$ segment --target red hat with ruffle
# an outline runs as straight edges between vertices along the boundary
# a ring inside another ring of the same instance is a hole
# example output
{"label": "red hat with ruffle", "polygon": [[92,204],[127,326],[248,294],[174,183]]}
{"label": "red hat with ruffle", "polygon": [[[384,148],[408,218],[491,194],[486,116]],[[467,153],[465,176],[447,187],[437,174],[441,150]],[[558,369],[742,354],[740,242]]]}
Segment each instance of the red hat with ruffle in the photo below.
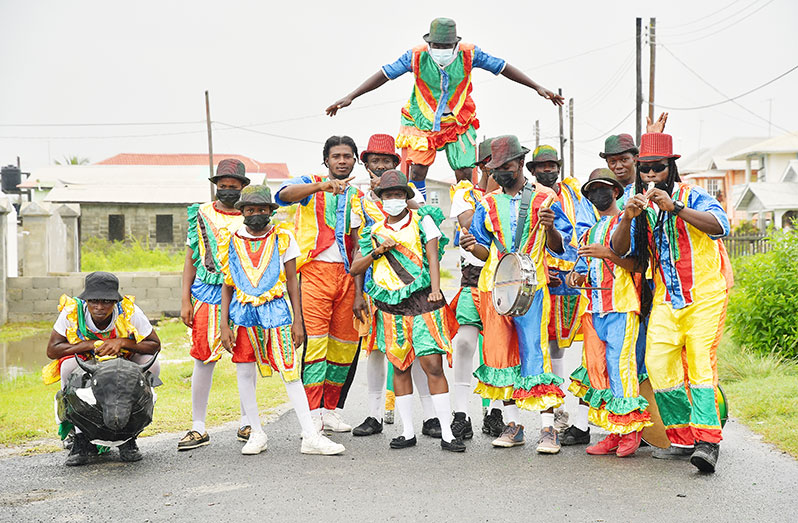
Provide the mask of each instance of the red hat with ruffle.
{"label": "red hat with ruffle", "polygon": [[677,154],[673,154],[672,136],[664,133],[648,133],[641,136],[640,151],[638,157],[638,161],[647,162],[670,158],[677,159],[681,156]]}

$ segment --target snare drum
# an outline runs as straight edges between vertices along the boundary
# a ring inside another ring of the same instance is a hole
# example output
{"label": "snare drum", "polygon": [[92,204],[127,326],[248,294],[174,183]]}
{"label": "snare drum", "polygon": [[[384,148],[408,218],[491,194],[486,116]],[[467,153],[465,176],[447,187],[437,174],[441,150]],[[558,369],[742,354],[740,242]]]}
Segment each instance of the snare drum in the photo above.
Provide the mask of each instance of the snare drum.
{"label": "snare drum", "polygon": [[499,260],[494,277],[494,288],[492,294],[493,304],[498,314],[506,316],[523,316],[531,306],[537,285],[537,274],[534,262],[528,254],[512,252],[504,254]]}

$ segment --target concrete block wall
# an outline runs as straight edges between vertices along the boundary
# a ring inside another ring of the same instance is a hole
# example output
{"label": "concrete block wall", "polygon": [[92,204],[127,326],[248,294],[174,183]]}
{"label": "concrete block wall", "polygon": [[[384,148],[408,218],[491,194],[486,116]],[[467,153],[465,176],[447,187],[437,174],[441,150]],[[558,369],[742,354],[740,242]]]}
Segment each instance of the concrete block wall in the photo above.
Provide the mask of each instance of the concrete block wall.
{"label": "concrete block wall", "polygon": [[[13,322],[36,321],[55,321],[58,313],[58,300],[63,293],[74,297],[82,292],[86,273],[56,273],[45,276],[7,278],[8,321]],[[120,292],[124,295],[134,295],[136,303],[150,319],[158,319],[162,316],[179,316],[182,275],[178,273],[145,272],[147,273],[115,273],[120,281]]]}
{"label": "concrete block wall", "polygon": [[[125,216],[125,238],[135,238],[141,241],[148,241],[151,247],[160,247],[178,249],[184,249],[187,233],[187,205],[151,205],[103,204],[83,203],[81,207],[80,232],[81,242],[93,237],[108,239],[108,216],[113,214]],[[156,233],[156,215],[172,215],[173,229],[173,243],[158,243]]]}

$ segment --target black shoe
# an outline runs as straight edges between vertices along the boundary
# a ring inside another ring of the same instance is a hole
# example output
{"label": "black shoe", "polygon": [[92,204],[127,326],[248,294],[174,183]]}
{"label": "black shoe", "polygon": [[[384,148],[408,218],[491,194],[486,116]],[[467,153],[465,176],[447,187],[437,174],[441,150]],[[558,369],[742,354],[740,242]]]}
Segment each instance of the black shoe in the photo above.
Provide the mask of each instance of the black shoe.
{"label": "black shoe", "polygon": [[442,439],[441,442],[441,448],[448,451],[452,452],[456,452],[460,453],[465,451],[466,447],[462,440],[462,439],[455,437],[451,442],[447,442]]}
{"label": "black shoe", "polygon": [[367,436],[381,433],[383,430],[383,424],[374,417],[368,417],[362,424],[352,429],[353,436]]}
{"label": "black shoe", "polygon": [[136,442],[136,438],[133,438],[119,446],[120,459],[124,462],[135,462],[141,460],[143,456],[138,447]]}
{"label": "black shoe", "polygon": [[665,449],[657,448],[652,453],[652,457],[656,459],[677,460],[687,461],[690,458],[694,451],[694,447],[681,447],[671,446]]}
{"label": "black shoe", "polygon": [[503,421],[502,410],[494,408],[483,418],[482,432],[493,437],[500,437],[504,430],[505,425]]}
{"label": "black shoe", "polygon": [[430,418],[430,419],[423,421],[422,434],[429,436],[433,438],[441,438],[441,429],[440,422],[438,418]]}
{"label": "black shoe", "polygon": [[467,418],[465,412],[454,412],[454,418],[451,424],[451,430],[455,438],[459,438],[463,440],[470,439],[473,437],[473,431],[470,418]]}
{"label": "black shoe", "polygon": [[395,449],[400,449],[415,446],[417,442],[417,439],[414,435],[411,439],[407,439],[403,436],[398,436],[400,437],[393,438],[390,443],[390,448]]}
{"label": "black shoe", "polygon": [[69,454],[65,462],[65,466],[79,466],[87,464],[90,458],[90,447],[94,446],[89,442],[86,436],[82,433],[77,433],[74,437],[72,446]]}
{"label": "black shoe", "polygon": [[719,444],[702,441],[696,441],[695,449],[689,461],[702,472],[714,473],[719,454]]}
{"label": "black shoe", "polygon": [[560,444],[564,446],[581,445],[590,443],[590,429],[584,431],[572,425],[563,432],[560,437]]}

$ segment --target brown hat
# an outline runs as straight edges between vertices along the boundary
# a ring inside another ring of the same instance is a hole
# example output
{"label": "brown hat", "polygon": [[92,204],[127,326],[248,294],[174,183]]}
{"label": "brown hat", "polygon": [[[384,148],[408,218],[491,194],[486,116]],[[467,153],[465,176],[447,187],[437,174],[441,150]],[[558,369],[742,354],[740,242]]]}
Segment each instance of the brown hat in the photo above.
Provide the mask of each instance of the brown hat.
{"label": "brown hat", "polygon": [[401,189],[405,191],[407,199],[411,199],[415,196],[412,188],[408,186],[408,181],[405,174],[398,170],[392,169],[384,172],[380,178],[379,186],[374,189],[374,193],[380,198],[382,197],[382,193],[391,189]]}
{"label": "brown hat", "polygon": [[490,169],[495,169],[507,162],[514,159],[523,157],[530,152],[528,148],[521,146],[517,136],[513,135],[505,135],[494,138],[491,144],[491,160],[485,166]]}
{"label": "brown hat", "polygon": [[590,189],[597,184],[607,185],[619,189],[623,194],[624,190],[624,187],[617,177],[614,172],[606,168],[599,168],[594,170],[593,170],[589,176],[588,181],[581,187],[581,193],[586,197]]}
{"label": "brown hat", "polygon": [[217,183],[219,179],[227,177],[237,179],[241,181],[246,186],[250,184],[250,180],[246,175],[246,169],[243,163],[237,159],[228,159],[230,158],[221,160],[217,166],[216,173],[213,177],[209,178],[212,183]]}

